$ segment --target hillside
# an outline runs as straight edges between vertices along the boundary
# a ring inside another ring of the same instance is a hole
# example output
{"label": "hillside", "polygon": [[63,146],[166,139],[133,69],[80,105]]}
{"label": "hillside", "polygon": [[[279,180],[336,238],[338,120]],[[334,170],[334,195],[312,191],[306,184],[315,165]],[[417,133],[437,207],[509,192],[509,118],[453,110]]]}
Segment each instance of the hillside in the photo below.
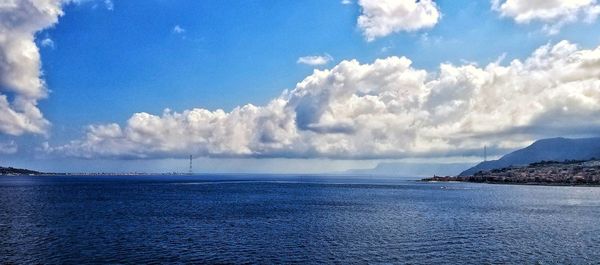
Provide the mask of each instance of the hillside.
{"label": "hillside", "polygon": [[600,137],[592,138],[571,139],[565,138],[552,138],[539,140],[527,147],[513,152],[506,155],[497,160],[483,162],[460,173],[459,176],[466,176],[473,175],[480,171],[488,171],[494,169],[499,169],[514,166],[522,166],[541,161],[554,161],[577,160],[589,160],[595,158],[600,158]]}

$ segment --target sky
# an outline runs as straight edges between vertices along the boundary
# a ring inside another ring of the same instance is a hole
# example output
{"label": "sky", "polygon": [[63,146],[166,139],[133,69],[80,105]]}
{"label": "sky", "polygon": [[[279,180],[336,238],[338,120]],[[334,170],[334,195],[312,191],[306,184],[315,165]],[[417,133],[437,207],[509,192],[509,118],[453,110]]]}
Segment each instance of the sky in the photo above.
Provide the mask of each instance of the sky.
{"label": "sky", "polygon": [[0,0],[0,165],[59,172],[126,171],[151,172],[187,171],[187,157],[193,154],[196,172],[320,173],[374,167],[379,163],[475,163],[481,160],[483,145],[494,158],[543,138],[599,136],[600,129],[600,33],[600,3],[595,0],[564,0],[542,1],[520,0],[419,0],[192,1],[56,0]]}

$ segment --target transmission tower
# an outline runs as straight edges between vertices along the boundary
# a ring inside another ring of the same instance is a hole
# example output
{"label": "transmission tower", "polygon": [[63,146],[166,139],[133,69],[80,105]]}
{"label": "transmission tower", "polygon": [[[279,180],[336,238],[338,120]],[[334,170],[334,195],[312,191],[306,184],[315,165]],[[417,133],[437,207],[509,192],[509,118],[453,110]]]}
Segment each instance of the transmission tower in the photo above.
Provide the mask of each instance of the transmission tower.
{"label": "transmission tower", "polygon": [[189,169],[188,174],[191,174],[189,175],[193,174],[192,165],[192,155],[190,155],[189,158]]}
{"label": "transmission tower", "polygon": [[488,161],[487,160],[487,146],[484,145],[484,162]]}

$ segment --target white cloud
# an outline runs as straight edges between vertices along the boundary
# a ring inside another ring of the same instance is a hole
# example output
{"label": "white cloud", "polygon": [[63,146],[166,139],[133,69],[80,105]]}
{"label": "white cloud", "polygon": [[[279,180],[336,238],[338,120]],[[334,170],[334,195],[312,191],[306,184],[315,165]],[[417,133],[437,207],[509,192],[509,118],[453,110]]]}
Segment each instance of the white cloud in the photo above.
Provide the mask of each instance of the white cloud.
{"label": "white cloud", "polygon": [[[60,0],[29,1],[21,0],[9,0],[0,2],[0,133],[15,135],[20,135],[24,133],[34,133],[41,134],[45,133],[49,123],[43,116],[37,106],[39,100],[47,96],[46,86],[41,76],[41,64],[39,50],[34,40],[36,33],[57,23],[58,19],[63,13]],[[41,43],[49,44],[48,40]]]}
{"label": "white cloud", "polygon": [[373,41],[377,38],[386,36],[390,34],[402,31],[416,31],[425,28],[431,28],[437,23],[441,15],[437,5],[431,0],[359,0],[358,3],[362,8],[362,12],[358,19],[358,26],[363,32],[364,37],[369,41]]}
{"label": "white cloud", "polygon": [[319,157],[342,158],[400,158],[410,156],[478,155],[484,143],[492,150],[515,148],[537,138],[560,135],[597,134],[600,125],[600,47],[589,50],[581,49],[565,40],[554,45],[546,45],[539,48],[526,60],[514,60],[506,65],[494,62],[482,67],[472,64],[462,65],[442,64],[436,73],[412,67],[412,62],[404,57],[391,57],[377,60],[370,64],[362,64],[355,60],[343,61],[330,70],[316,70],[290,90],[263,106],[245,105],[228,112],[220,110],[193,109],[178,113],[167,110],[161,115],[135,113],[124,126],[109,124],[90,126],[85,137],[57,147],[49,147],[47,151],[77,157],[182,157],[189,154],[217,157]]}
{"label": "white cloud", "polygon": [[341,4],[345,5],[349,5],[353,3],[352,2],[351,0],[342,0],[341,3]]}
{"label": "white cloud", "polygon": [[18,150],[18,146],[14,141],[11,141],[7,142],[0,142],[0,154],[13,154],[17,152]]}
{"label": "white cloud", "polygon": [[186,30],[179,25],[175,25],[173,29],[172,30],[173,33],[177,34],[181,34],[185,33]]}
{"label": "white cloud", "polygon": [[314,66],[320,65],[324,65],[328,63],[334,59],[328,54],[326,54],[322,56],[306,56],[298,58],[297,63],[300,64],[304,64]]}
{"label": "white cloud", "polygon": [[492,0],[492,8],[497,11],[503,16],[513,18],[517,23],[526,24],[535,21],[544,23],[544,31],[550,34],[554,34],[558,33],[563,25],[579,21],[594,22],[600,13],[600,5],[598,5],[597,0],[538,0],[534,1],[528,0]]}

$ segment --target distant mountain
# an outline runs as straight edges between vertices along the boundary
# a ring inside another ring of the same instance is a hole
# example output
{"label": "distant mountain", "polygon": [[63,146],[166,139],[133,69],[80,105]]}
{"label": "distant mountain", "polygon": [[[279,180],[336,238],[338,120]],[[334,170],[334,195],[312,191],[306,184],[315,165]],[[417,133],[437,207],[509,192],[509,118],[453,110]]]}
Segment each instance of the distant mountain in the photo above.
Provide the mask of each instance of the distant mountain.
{"label": "distant mountain", "polygon": [[459,174],[459,176],[465,176],[472,175],[480,171],[485,171],[495,169],[499,169],[511,166],[520,166],[542,161],[588,160],[594,158],[600,158],[600,137],[592,138],[571,139],[565,138],[552,138],[539,140],[527,147],[513,152],[506,155],[497,160],[483,162]]}
{"label": "distant mountain", "polygon": [[16,168],[8,167],[0,167],[0,175],[22,175],[37,174],[41,174],[41,172],[34,171],[32,170]]}
{"label": "distant mountain", "polygon": [[376,167],[368,169],[354,169],[346,171],[347,174],[366,175],[393,176],[419,177],[423,176],[440,175],[456,175],[464,169],[473,165],[473,163],[419,163],[397,162],[381,162]]}

